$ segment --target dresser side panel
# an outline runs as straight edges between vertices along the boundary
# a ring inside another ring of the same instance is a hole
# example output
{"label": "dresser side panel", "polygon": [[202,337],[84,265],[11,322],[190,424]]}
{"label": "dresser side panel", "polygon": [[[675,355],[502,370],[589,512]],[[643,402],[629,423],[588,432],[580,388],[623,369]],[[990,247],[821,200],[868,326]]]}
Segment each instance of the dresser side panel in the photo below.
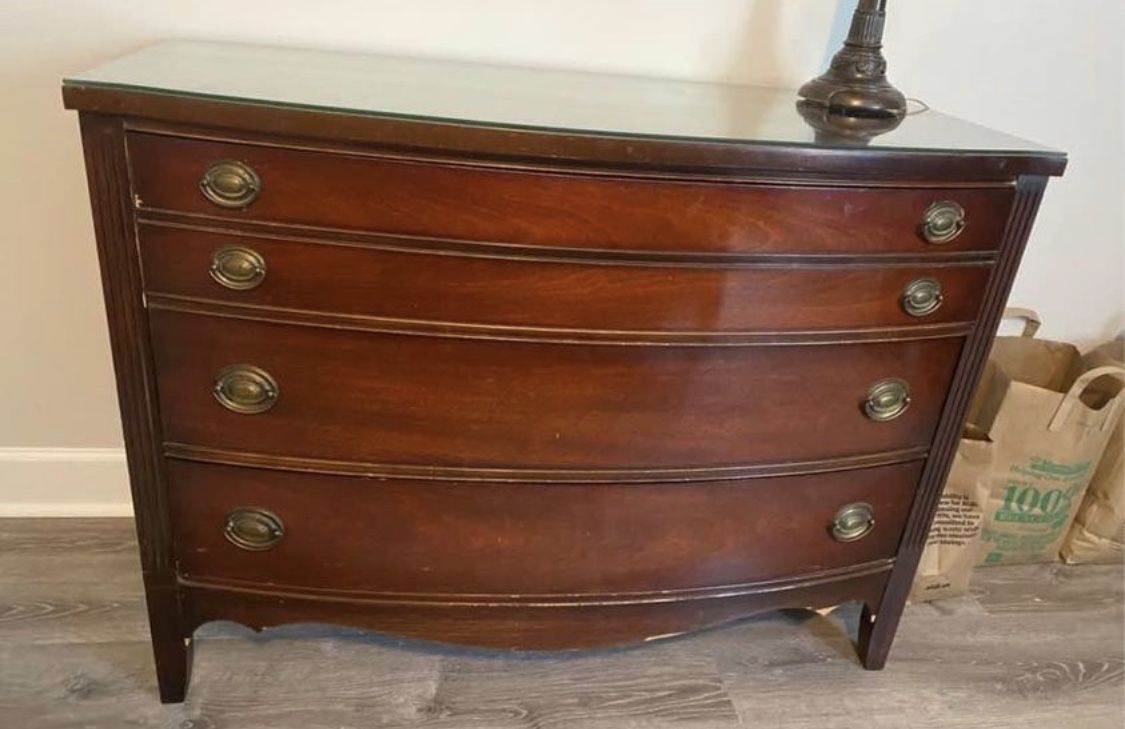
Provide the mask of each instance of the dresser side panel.
{"label": "dresser side panel", "polygon": [[80,120],[91,203],[130,480],[144,583],[161,697],[166,702],[182,700],[186,682],[188,630],[184,627],[179,589],[176,582],[169,513],[161,453],[162,436],[157,401],[154,364],[151,351],[135,231],[122,121],[118,118],[84,113]]}
{"label": "dresser side panel", "polygon": [[990,279],[977,325],[966,341],[943,411],[899,550],[886,593],[878,607],[868,606],[860,621],[860,651],[866,668],[879,669],[884,664],[896,631],[946,479],[959,443],[964,422],[986,361],[1044,192],[1047,177],[1020,177],[1017,183],[1016,199],[1001,244],[1000,255]]}

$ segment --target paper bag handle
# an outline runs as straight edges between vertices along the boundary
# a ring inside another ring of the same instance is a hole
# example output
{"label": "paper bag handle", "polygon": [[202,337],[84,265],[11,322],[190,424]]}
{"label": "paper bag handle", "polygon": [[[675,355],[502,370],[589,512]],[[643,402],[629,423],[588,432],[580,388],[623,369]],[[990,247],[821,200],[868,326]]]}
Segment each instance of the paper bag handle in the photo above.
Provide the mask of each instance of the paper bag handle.
{"label": "paper bag handle", "polygon": [[[1062,430],[1080,397],[1095,380],[1108,376],[1115,376],[1125,382],[1125,368],[1111,365],[1094,368],[1084,373],[1076,379],[1058,407],[1047,429],[1052,432],[1057,432]],[[1112,399],[1105,407],[1105,418],[1102,424],[1103,430],[1109,427],[1114,421],[1115,411],[1124,397],[1120,394]]]}
{"label": "paper bag handle", "polygon": [[1041,325],[1042,321],[1040,315],[1034,310],[1029,308],[1015,307],[1008,307],[1003,312],[1002,319],[1020,319],[1024,321],[1024,328],[1020,335],[1022,337],[1029,338],[1034,337]]}

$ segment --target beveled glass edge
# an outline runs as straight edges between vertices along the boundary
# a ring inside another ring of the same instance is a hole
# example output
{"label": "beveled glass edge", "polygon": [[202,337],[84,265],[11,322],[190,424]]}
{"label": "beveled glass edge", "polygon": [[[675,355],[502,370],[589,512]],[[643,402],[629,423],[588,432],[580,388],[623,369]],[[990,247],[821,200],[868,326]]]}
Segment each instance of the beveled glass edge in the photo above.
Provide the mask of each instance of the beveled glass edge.
{"label": "beveled glass edge", "polygon": [[[62,87],[94,89],[176,98],[212,101],[229,104],[377,119],[384,119],[498,130],[522,131],[540,134],[557,134],[626,140],[634,139],[672,142],[703,143],[744,147],[761,146],[782,149],[802,149],[832,152],[865,151],[870,153],[940,155],[955,153],[959,156],[1068,159],[1066,152],[1010,135],[1004,135],[1027,144],[1027,148],[961,148],[910,146],[879,146],[877,139],[867,143],[829,145],[812,141],[753,139],[737,139],[697,135],[668,135],[557,126],[549,126],[477,120],[454,117],[416,115],[397,112],[375,111],[217,94],[166,89],[148,86],[85,80],[79,77],[63,77]],[[962,123],[977,124],[958,119]]]}

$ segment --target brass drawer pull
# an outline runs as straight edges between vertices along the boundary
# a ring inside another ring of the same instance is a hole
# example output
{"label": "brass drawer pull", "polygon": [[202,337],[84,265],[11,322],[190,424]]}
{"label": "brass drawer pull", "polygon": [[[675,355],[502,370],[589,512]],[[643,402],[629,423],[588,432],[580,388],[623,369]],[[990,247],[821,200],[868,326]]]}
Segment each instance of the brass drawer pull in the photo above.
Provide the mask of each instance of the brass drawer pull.
{"label": "brass drawer pull", "polygon": [[236,364],[223,368],[216,377],[213,389],[214,396],[222,406],[233,412],[241,414],[256,414],[266,412],[275,405],[279,396],[279,389],[276,380],[266,371],[256,366],[245,364]]}
{"label": "brass drawer pull", "polygon": [[943,302],[943,293],[941,285],[935,278],[920,278],[912,281],[905,287],[901,301],[904,311],[911,316],[918,317],[923,317],[933,313],[939,309]]}
{"label": "brass drawer pull", "polygon": [[264,259],[259,253],[248,248],[237,246],[228,246],[214,252],[209,269],[210,276],[219,284],[229,289],[241,291],[253,289],[262,283],[266,274],[266,267]]}
{"label": "brass drawer pull", "polygon": [[857,541],[870,533],[875,525],[873,507],[867,503],[857,502],[842,507],[835,515],[831,527],[832,537],[837,541],[845,543]]}
{"label": "brass drawer pull", "polygon": [[280,542],[284,535],[284,525],[278,516],[266,510],[253,507],[244,507],[233,510],[228,514],[224,529],[224,536],[237,547],[250,551],[264,551],[272,548]]}
{"label": "brass drawer pull", "polygon": [[952,201],[940,201],[932,204],[924,213],[921,229],[922,236],[927,242],[935,244],[943,244],[951,241],[958,237],[966,226],[966,218],[964,209],[957,203]]}
{"label": "brass drawer pull", "polygon": [[864,411],[871,420],[878,421],[890,421],[902,415],[908,408],[911,401],[908,383],[898,378],[887,378],[877,382],[870,388],[864,403]]}
{"label": "brass drawer pull", "polygon": [[255,200],[261,189],[260,179],[255,171],[246,164],[232,160],[222,160],[212,164],[206,169],[200,182],[200,188],[204,196],[211,202],[221,207],[230,208],[244,208]]}

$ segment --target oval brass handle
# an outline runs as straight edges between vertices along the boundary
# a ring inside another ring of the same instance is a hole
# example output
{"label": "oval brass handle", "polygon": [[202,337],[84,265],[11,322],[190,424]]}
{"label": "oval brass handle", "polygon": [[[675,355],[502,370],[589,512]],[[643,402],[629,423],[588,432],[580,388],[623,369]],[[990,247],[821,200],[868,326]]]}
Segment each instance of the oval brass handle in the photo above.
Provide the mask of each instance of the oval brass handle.
{"label": "oval brass handle", "polygon": [[939,201],[932,204],[924,213],[921,228],[922,236],[928,243],[941,244],[949,242],[958,237],[964,229],[967,223],[964,209],[958,203],[951,201]]}
{"label": "oval brass handle", "polygon": [[863,538],[873,530],[875,523],[873,507],[867,503],[857,502],[843,506],[835,515],[831,527],[832,538],[840,542],[852,542]]}
{"label": "oval brass handle", "polygon": [[228,246],[214,252],[209,269],[212,279],[226,288],[240,291],[253,289],[261,284],[266,274],[266,266],[264,258],[254,250],[238,246]]}
{"label": "oval brass handle", "polygon": [[213,389],[214,396],[222,406],[233,412],[241,414],[256,414],[266,412],[275,405],[279,396],[279,389],[276,380],[266,371],[256,366],[245,364],[237,364],[226,367],[220,371],[216,377]]}
{"label": "oval brass handle", "polygon": [[871,420],[878,421],[889,421],[901,416],[908,408],[911,401],[908,382],[898,378],[887,378],[877,382],[870,388],[864,403],[864,411]]}
{"label": "oval brass handle", "polygon": [[904,289],[901,302],[905,312],[911,316],[918,317],[923,317],[933,313],[939,309],[943,302],[943,293],[941,285],[935,278],[919,278],[910,282]]}
{"label": "oval brass handle", "polygon": [[280,542],[284,535],[284,526],[279,517],[269,511],[254,507],[243,507],[233,510],[228,514],[224,529],[224,536],[232,543],[239,548],[251,551],[264,551],[272,548]]}
{"label": "oval brass handle", "polygon": [[206,169],[200,182],[200,188],[203,194],[210,202],[225,208],[244,208],[255,200],[261,189],[260,179],[255,171],[246,164],[233,160],[222,160],[212,164]]}

